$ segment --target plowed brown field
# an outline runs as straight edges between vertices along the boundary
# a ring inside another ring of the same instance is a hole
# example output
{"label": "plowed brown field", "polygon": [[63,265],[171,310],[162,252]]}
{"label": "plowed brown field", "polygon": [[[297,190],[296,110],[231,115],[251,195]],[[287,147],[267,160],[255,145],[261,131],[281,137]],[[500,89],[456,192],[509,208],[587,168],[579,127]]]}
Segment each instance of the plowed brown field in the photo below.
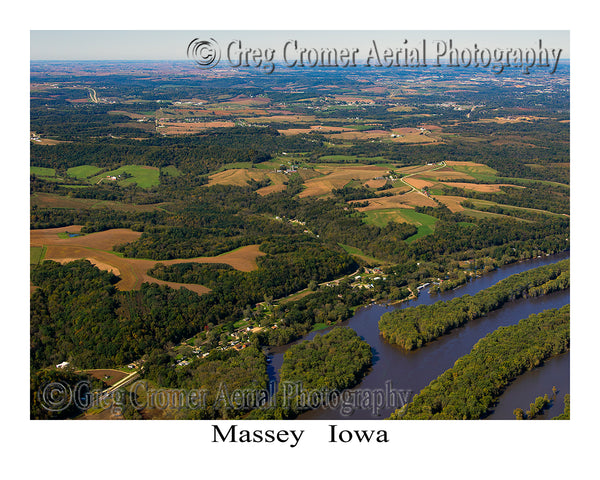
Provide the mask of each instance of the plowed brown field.
{"label": "plowed brown field", "polygon": [[121,290],[130,290],[139,289],[144,282],[168,285],[174,288],[184,287],[199,294],[207,293],[211,290],[201,285],[161,281],[149,276],[146,272],[158,263],[169,265],[181,263],[220,263],[227,264],[241,271],[251,271],[257,269],[256,258],[265,254],[258,250],[260,245],[248,245],[218,256],[167,260],[162,261],[128,258],[124,258],[110,252],[114,245],[134,241],[140,237],[141,233],[125,229],[116,229],[94,233],[83,236],[64,239],[59,238],[57,234],[63,232],[77,233],[81,230],[81,226],[71,226],[58,228],[30,231],[30,242],[32,246],[47,246],[45,259],[66,263],[78,259],[87,259],[99,268],[110,271],[122,278],[115,286]]}

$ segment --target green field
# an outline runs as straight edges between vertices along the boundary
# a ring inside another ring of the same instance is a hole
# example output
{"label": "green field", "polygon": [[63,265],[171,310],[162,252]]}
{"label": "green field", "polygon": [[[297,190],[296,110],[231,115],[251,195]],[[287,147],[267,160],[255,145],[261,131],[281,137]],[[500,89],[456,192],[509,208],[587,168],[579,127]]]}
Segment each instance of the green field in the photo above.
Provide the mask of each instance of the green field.
{"label": "green field", "polygon": [[38,265],[44,258],[46,251],[46,247],[42,247],[30,246],[30,264],[33,265]]}
{"label": "green field", "polygon": [[418,213],[411,209],[402,209],[402,216],[412,223],[416,225],[418,230],[416,234],[404,240],[408,243],[411,243],[416,240],[425,236],[433,233],[435,228],[435,223],[437,222],[437,218],[422,213]]}
{"label": "green field", "polygon": [[79,179],[85,179],[97,175],[100,170],[103,170],[99,167],[88,165],[80,165],[82,166],[72,167],[67,170],[67,175]]}
{"label": "green field", "polygon": [[498,172],[490,167],[486,166],[472,165],[452,165],[449,167],[458,172],[466,173],[467,174],[478,180],[486,182],[495,182],[498,178]]}
{"label": "green field", "polygon": [[[112,180],[104,180],[108,176],[112,176],[117,177],[116,183],[121,186],[127,186],[135,183],[141,188],[148,188],[159,184],[159,168],[136,165],[126,165],[119,168],[96,176],[89,180],[93,183],[98,183],[100,180],[108,182]],[[131,177],[123,179],[119,179],[118,176],[124,173],[131,174]]]}
{"label": "green field", "polygon": [[417,226],[418,232],[414,235],[406,239],[406,243],[410,243],[429,234],[433,233],[437,219],[434,217],[424,214],[415,212],[413,209],[399,208],[389,209],[375,210],[364,212],[366,216],[364,220],[365,222],[376,226],[383,227],[387,226],[390,221],[395,221],[400,222],[405,221]]}
{"label": "green field", "polygon": [[56,174],[55,169],[51,168],[41,167],[37,167],[31,166],[30,169],[30,174],[33,174],[37,176],[44,177],[54,177]]}

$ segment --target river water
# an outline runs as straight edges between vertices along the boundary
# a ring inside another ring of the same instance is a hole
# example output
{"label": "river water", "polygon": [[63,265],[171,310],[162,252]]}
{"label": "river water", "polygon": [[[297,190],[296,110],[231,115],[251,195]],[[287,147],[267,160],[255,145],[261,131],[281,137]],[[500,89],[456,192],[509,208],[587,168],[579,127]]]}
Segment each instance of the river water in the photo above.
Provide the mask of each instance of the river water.
{"label": "river water", "polygon": [[[529,410],[529,405],[534,402],[535,398],[547,394],[551,401],[550,407],[534,419],[550,419],[564,412],[564,395],[570,393],[570,351],[548,360],[541,366],[525,373],[512,382],[501,396],[493,412],[486,419],[515,419],[513,412],[515,408],[521,408],[525,411]],[[557,389],[555,398],[552,391],[554,385]]]}
{"label": "river water", "polygon": [[[327,420],[340,419],[380,419],[388,417],[398,406],[398,396],[407,394],[409,399],[447,369],[451,368],[456,360],[469,352],[477,341],[500,326],[512,325],[530,315],[551,308],[559,308],[569,303],[570,291],[566,290],[539,297],[527,298],[508,303],[502,308],[470,322],[420,349],[410,352],[385,342],[379,334],[378,323],[382,314],[395,309],[432,304],[441,300],[445,301],[467,294],[472,295],[511,275],[569,258],[569,252],[528,260],[506,266],[477,278],[454,290],[435,295],[422,291],[418,298],[395,306],[372,305],[359,309],[353,317],[341,324],[351,328],[373,348],[373,366],[361,383],[346,393],[356,407],[351,413],[349,408],[319,408],[302,413],[298,418]],[[555,401],[553,407],[557,414],[562,412],[562,398],[569,388],[568,363],[565,370],[564,361],[553,359],[537,370],[545,372],[540,381],[544,387],[534,381],[526,381],[529,372],[510,386],[500,399],[495,412],[487,418],[514,418],[512,412],[517,406],[526,410],[535,397],[548,393],[551,397],[551,389],[554,384],[559,390],[560,401]],[[386,398],[390,398],[391,389],[397,392],[396,403],[375,410],[371,405],[356,399],[367,399],[360,394],[367,390],[377,389],[383,391]],[[279,383],[279,370],[283,361],[283,354],[292,344],[270,349],[268,369],[269,381]],[[294,343],[312,339],[317,334],[327,333],[331,328],[310,333]],[[545,416],[555,416],[551,409]]]}

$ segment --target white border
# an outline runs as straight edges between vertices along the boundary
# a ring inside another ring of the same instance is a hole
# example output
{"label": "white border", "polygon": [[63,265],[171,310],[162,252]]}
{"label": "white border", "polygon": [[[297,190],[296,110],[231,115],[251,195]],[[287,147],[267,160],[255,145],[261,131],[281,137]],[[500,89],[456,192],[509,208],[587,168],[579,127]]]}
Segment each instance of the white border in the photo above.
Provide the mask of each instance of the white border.
{"label": "white border", "polygon": [[[541,476],[567,477],[572,471],[582,469],[595,457],[594,440],[587,442],[584,433],[596,420],[591,408],[598,395],[592,354],[598,333],[596,308],[591,303],[596,252],[593,222],[597,218],[594,181],[597,177],[595,138],[596,91],[594,25],[586,22],[594,13],[560,2],[505,1],[495,4],[452,2],[403,2],[327,5],[322,2],[222,3],[216,6],[200,2],[124,2],[115,0],[97,3],[35,1],[12,6],[5,14],[11,29],[2,32],[6,54],[2,83],[6,101],[2,116],[5,151],[4,160],[3,216],[7,225],[3,237],[5,251],[13,252],[2,280],[6,330],[2,355],[8,374],[3,387],[4,438],[9,439],[7,462],[2,467],[54,478],[79,475],[94,478],[126,474],[155,478],[166,475],[263,477],[276,476],[295,478],[328,474],[349,475],[353,478],[386,474],[397,476],[418,475],[457,478],[493,478]],[[251,422],[252,428],[301,428],[307,430],[305,437],[315,439],[294,449],[284,446],[210,444],[210,422],[28,422],[28,327],[28,295],[22,287],[28,283],[27,247],[28,215],[28,131],[29,29],[84,29],[388,29],[397,30],[408,29],[550,29],[571,30],[572,100],[572,231],[573,287],[572,336],[573,340],[572,377],[573,408],[571,422],[343,422],[343,428],[387,428],[393,441],[387,445],[327,445],[327,422]],[[114,455],[122,457],[113,465]]]}

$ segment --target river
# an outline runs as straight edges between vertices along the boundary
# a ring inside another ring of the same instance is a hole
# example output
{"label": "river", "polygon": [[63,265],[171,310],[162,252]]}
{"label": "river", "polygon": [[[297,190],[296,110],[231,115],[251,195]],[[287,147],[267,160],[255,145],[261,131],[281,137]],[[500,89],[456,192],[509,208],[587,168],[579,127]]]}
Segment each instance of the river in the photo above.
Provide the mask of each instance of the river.
{"label": "river", "polygon": [[[378,323],[382,314],[395,309],[432,304],[440,300],[446,301],[467,294],[472,295],[511,275],[569,258],[569,251],[555,255],[528,260],[508,265],[477,278],[461,287],[434,296],[423,290],[418,298],[395,306],[381,305],[372,305],[359,309],[354,316],[341,324],[354,329],[373,349],[373,367],[358,385],[349,391],[357,397],[363,389],[386,389],[386,384],[397,391],[410,391],[410,398],[443,372],[452,366],[458,358],[470,352],[473,345],[481,338],[501,326],[513,325],[523,318],[550,308],[560,308],[570,302],[570,291],[566,290],[539,297],[527,298],[508,303],[502,308],[470,322],[420,349],[410,352],[385,342],[379,334]],[[393,405],[381,408],[376,414],[369,404],[364,408],[356,408],[352,413],[337,408],[321,408],[308,411],[300,415],[298,419],[319,419],[323,420],[344,419],[363,419],[386,418],[398,407]],[[552,392],[546,387],[542,391],[528,382],[521,382],[518,405],[511,405],[512,401],[501,399],[495,414],[488,418],[515,418],[502,413],[506,407],[511,412],[518,406],[525,409],[538,396]],[[268,367],[269,381],[279,383],[279,370],[283,361],[283,354],[292,344],[281,347],[272,348],[268,356],[269,362]],[[317,334],[327,333],[332,327],[324,330],[311,332],[294,343],[312,339]],[[553,365],[549,360],[544,368]],[[560,382],[550,383],[549,388]],[[548,373],[552,378],[552,366]]]}
{"label": "river", "polygon": [[[564,409],[564,395],[570,393],[570,351],[547,360],[542,366],[525,373],[512,382],[501,396],[494,410],[485,418],[490,419],[515,419],[513,412],[515,408],[521,408],[525,411],[529,410],[529,405],[534,402],[535,398],[547,394],[551,401],[549,408],[544,409],[543,413],[537,416],[535,420],[549,419],[561,414]],[[556,397],[554,398],[552,390],[553,385],[557,388]]]}

